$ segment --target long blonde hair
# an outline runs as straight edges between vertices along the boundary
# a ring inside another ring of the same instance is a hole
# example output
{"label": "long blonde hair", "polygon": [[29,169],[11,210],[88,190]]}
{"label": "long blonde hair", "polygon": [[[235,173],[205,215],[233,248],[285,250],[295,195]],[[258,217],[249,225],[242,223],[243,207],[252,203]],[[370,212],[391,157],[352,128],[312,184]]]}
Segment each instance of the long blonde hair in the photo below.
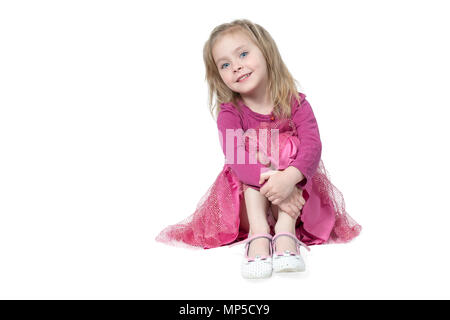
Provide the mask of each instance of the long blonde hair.
{"label": "long blonde hair", "polygon": [[[288,118],[291,114],[291,100],[293,96],[298,102],[300,99],[296,85],[297,81],[292,76],[288,70],[282,59],[275,42],[269,33],[261,26],[246,19],[239,19],[231,22],[222,24],[214,28],[204,46],[203,51],[203,56],[206,72],[205,76],[208,86],[208,105],[211,114],[215,119],[220,111],[220,104],[231,102],[236,106],[238,106],[237,100],[242,99],[240,94],[235,92],[228,88],[221,78],[217,66],[214,61],[212,53],[212,49],[218,38],[226,34],[237,32],[242,32],[258,46],[265,58],[267,66],[268,76],[268,88],[272,102],[275,106],[273,112],[277,118]],[[215,102],[213,102],[215,95]]]}

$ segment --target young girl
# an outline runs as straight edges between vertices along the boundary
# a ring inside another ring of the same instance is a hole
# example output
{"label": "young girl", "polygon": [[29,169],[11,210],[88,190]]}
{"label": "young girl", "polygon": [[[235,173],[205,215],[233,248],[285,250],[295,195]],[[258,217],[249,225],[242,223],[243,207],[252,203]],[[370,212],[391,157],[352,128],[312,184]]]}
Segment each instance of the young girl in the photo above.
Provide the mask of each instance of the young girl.
{"label": "young girl", "polygon": [[[223,168],[213,184],[199,202],[194,213],[182,222],[165,228],[157,237],[158,241],[174,244],[181,242],[190,245],[211,248],[232,244],[246,243],[241,269],[244,278],[266,278],[275,272],[292,271],[302,271],[306,268],[300,254],[300,246],[340,242],[348,242],[360,233],[361,227],[346,213],[343,196],[331,183],[321,160],[321,141],[316,120],[305,94],[297,92],[294,80],[282,60],[274,40],[263,27],[244,19],[223,24],[215,28],[205,44],[203,53],[209,90],[209,103],[212,111],[216,109],[219,138],[226,160]],[[215,105],[211,104],[215,94]]]}

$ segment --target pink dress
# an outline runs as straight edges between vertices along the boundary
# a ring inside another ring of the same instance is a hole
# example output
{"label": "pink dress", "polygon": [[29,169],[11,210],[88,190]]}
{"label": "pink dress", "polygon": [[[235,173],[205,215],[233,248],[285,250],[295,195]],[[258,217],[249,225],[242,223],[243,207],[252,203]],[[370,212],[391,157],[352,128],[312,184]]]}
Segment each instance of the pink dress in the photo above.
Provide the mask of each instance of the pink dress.
{"label": "pink dress", "polygon": [[[220,141],[226,160],[223,168],[213,183],[198,203],[195,212],[184,220],[161,231],[155,240],[173,245],[186,244],[197,247],[212,248],[230,244],[248,238],[248,233],[240,229],[240,213],[244,208],[244,192],[248,187],[260,190],[259,180],[260,174],[271,169],[281,170],[293,165],[306,177],[296,186],[303,190],[303,196],[306,201],[296,222],[296,237],[307,245],[348,242],[359,234],[362,228],[348,214],[345,209],[345,203],[341,192],[331,183],[321,158],[321,143],[317,123],[311,108],[303,93],[300,93],[300,103],[292,98],[290,119],[276,119],[273,114],[263,115],[253,111],[240,100],[237,107],[230,103],[222,104],[217,120]],[[267,213],[272,235],[275,222],[269,208]],[[262,158],[256,157],[256,152],[261,152]]]}

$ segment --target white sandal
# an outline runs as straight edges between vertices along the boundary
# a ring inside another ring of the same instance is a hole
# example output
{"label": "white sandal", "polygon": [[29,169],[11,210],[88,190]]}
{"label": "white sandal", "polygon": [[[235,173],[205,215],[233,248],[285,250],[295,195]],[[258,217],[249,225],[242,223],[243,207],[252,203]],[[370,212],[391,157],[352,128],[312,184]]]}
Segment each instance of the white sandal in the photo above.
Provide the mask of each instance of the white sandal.
{"label": "white sandal", "polygon": [[[300,254],[300,246],[305,247],[310,252],[310,248],[305,244],[296,238],[294,234],[288,233],[279,233],[274,236],[272,240],[273,250],[273,270],[276,272],[301,272],[305,271],[305,264],[303,259]],[[287,236],[291,238],[295,241],[297,249],[296,253],[286,250],[283,252],[276,252],[275,240],[280,236]]]}
{"label": "white sandal", "polygon": [[[246,243],[245,250],[245,256],[242,262],[241,267],[241,272],[243,277],[249,279],[269,278],[272,274],[272,236],[269,234],[256,234],[242,241],[235,243],[229,246],[231,247],[242,243]],[[258,238],[266,238],[270,241],[269,246],[269,256],[260,256],[258,255],[254,258],[250,258],[248,255],[250,242]]]}

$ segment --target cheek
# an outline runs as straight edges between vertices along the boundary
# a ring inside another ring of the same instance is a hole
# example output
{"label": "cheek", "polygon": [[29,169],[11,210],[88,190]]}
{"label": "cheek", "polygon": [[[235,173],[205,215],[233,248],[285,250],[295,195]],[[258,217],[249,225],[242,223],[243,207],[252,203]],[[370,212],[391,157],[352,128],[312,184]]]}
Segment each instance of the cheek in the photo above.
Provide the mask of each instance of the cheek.
{"label": "cheek", "polygon": [[266,69],[266,65],[264,57],[260,56],[258,60],[254,63],[257,68],[260,69],[264,70]]}
{"label": "cheek", "polygon": [[221,75],[222,79],[226,84],[231,85],[233,81],[232,76],[228,74],[225,74]]}

